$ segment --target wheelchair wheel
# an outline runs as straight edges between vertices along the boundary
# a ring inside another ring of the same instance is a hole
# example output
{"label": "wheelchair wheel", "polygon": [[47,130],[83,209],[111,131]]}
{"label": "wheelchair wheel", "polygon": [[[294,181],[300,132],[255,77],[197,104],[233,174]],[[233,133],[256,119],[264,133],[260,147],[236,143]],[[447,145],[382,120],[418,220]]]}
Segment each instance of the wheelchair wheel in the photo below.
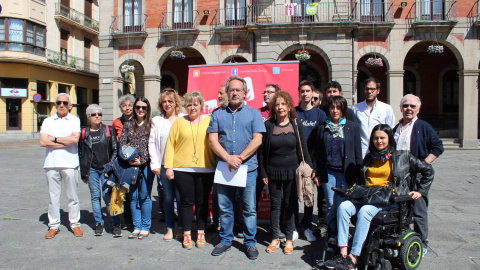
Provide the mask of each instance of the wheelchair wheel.
{"label": "wheelchair wheel", "polygon": [[400,252],[400,265],[401,269],[410,270],[416,269],[420,264],[422,257],[423,250],[422,249],[422,243],[421,239],[417,236],[412,236],[407,239],[402,246]]}

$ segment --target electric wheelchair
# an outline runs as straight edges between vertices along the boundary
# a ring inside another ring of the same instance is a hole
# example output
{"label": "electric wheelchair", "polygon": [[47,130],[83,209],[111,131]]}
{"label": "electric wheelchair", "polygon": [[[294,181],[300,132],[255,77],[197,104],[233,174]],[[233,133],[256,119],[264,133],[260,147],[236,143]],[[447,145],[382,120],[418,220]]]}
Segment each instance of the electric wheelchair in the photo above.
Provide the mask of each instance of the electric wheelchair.
{"label": "electric wheelchair", "polygon": [[[418,234],[413,231],[410,226],[413,222],[412,213],[413,215],[413,199],[407,194],[402,196],[393,196],[391,199],[393,203],[397,203],[399,207],[388,210],[382,210],[372,219],[369,231],[360,256],[358,258],[357,269],[390,270],[395,268],[407,270],[411,270],[415,269],[420,265],[423,254],[423,249],[422,242]],[[324,252],[323,258],[317,266],[320,268],[325,260],[326,252]],[[351,228],[350,236],[354,234],[354,228]],[[352,216],[352,224],[356,224]],[[328,244],[326,242],[325,251]],[[339,253],[338,248],[335,252]]]}

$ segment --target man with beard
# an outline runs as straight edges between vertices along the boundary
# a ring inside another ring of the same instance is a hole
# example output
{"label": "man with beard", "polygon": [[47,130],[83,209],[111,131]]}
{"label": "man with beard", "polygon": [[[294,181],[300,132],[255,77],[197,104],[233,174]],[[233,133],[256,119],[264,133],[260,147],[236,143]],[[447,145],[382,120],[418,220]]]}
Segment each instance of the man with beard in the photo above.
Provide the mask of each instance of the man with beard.
{"label": "man with beard", "polygon": [[371,78],[366,79],[363,85],[364,88],[365,100],[353,106],[352,109],[356,116],[360,122],[360,131],[362,146],[362,153],[364,158],[367,153],[371,132],[374,127],[379,124],[387,124],[393,128],[395,125],[395,119],[392,107],[389,105],[378,100],[377,97],[380,92],[380,82],[376,79],[371,77]]}

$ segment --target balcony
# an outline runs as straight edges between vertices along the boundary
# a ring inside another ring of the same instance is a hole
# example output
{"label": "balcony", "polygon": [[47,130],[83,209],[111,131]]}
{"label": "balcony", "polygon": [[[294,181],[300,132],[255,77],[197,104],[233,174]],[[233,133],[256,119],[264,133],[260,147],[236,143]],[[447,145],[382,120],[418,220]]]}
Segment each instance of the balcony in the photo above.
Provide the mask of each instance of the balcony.
{"label": "balcony", "polygon": [[99,74],[99,64],[94,62],[89,61],[84,59],[61,53],[60,52],[47,49],[47,61],[51,63],[74,69],[78,71],[82,71],[97,74]]}
{"label": "balcony", "polygon": [[147,37],[146,26],[146,21],[148,16],[145,14],[135,14],[131,15],[126,15],[112,16],[112,23],[110,27],[110,33],[112,37],[118,39],[135,38],[139,38],[143,39]]}
{"label": "balcony", "polygon": [[243,8],[229,8],[215,9],[214,17],[212,23],[217,30],[223,28],[244,28],[247,24],[247,20],[250,9],[244,6]]}
{"label": "balcony", "polygon": [[162,19],[160,24],[158,27],[159,34],[166,35],[173,35],[180,31],[184,34],[198,34],[199,31],[198,26],[198,20],[199,12],[196,10],[186,10],[184,11],[166,12],[162,12]]}
{"label": "balcony", "polygon": [[98,35],[99,33],[99,22],[93,19],[74,9],[64,5],[60,3],[55,3],[55,13],[54,18],[65,22],[69,24],[75,25],[93,34]]}
{"label": "balcony", "polygon": [[371,32],[372,29],[375,28],[375,32],[381,35],[386,35],[394,26],[394,16],[393,0],[388,1],[386,0],[381,2],[373,1],[366,2],[361,1],[357,6],[355,10],[355,19],[360,22],[358,29],[361,32]]}
{"label": "balcony", "polygon": [[413,27],[418,28],[427,28],[428,31],[435,27],[440,30],[451,29],[458,23],[457,18],[457,0],[417,0],[414,4],[414,8]]}

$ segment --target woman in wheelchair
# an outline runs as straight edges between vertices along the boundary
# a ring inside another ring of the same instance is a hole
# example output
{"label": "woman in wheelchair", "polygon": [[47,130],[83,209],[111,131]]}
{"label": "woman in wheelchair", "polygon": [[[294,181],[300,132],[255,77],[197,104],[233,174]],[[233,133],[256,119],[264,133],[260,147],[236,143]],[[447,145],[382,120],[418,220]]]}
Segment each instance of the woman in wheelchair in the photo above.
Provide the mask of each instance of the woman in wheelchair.
{"label": "woman in wheelchair", "polygon": [[[388,125],[380,124],[373,128],[370,138],[369,149],[369,153],[365,156],[362,166],[360,177],[360,183],[364,183],[368,186],[381,186],[392,185],[396,195],[410,195],[414,199],[418,199],[427,194],[433,180],[434,172],[432,166],[422,162],[411,155],[409,151],[397,151],[392,129]],[[384,207],[372,205],[357,205],[348,200],[342,202],[337,210],[338,244],[341,253],[325,263],[326,268],[341,270],[345,269],[349,270],[356,269],[357,265],[357,260],[360,255],[364,243],[368,234],[372,218],[381,210],[387,210],[398,206],[396,204]],[[351,217],[357,213],[357,221],[351,249],[348,254],[348,245],[349,225]],[[419,187],[415,190],[410,191],[410,175],[414,176],[418,173],[422,174]]]}

